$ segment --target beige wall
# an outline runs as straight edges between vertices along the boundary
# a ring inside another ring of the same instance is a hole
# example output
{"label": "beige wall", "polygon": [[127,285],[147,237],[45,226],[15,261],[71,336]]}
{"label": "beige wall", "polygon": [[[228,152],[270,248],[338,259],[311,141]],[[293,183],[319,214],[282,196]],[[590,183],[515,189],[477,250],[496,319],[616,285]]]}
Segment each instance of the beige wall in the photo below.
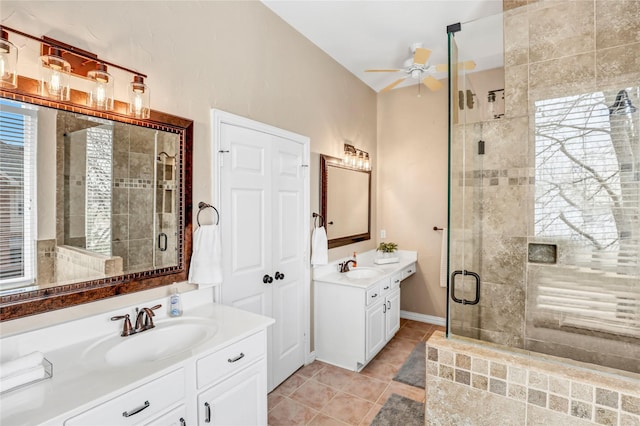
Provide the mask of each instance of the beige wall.
{"label": "beige wall", "polygon": [[442,89],[436,92],[422,91],[422,97],[417,98],[417,85],[382,93],[378,97],[378,199],[377,203],[378,213],[376,240],[381,242],[380,229],[386,230],[386,242],[397,242],[400,249],[418,250],[418,263],[417,274],[402,284],[401,310],[440,317],[446,317],[446,289],[439,286],[439,271],[442,233],[433,230],[433,226],[446,227],[447,221],[447,89]]}
{"label": "beige wall", "polygon": [[[344,140],[349,139],[355,146],[371,153],[376,152],[376,93],[260,3],[255,1],[163,2],[100,2],[2,1],[0,21],[7,26],[38,36],[45,35],[93,52],[104,59],[147,74],[153,108],[194,120],[194,149],[193,202],[212,200],[212,174],[210,110],[217,108],[311,137],[311,152],[341,156]],[[38,44],[10,34],[11,39],[20,47],[20,73],[37,79]],[[375,247],[374,240],[332,250],[329,256],[333,259]],[[318,164],[312,163],[311,211],[319,211]],[[114,77],[122,77],[115,90],[116,98],[126,100],[126,87],[132,76],[114,70]],[[319,161],[317,155],[312,155],[312,161]],[[374,203],[376,189],[373,184]],[[376,168],[375,154],[372,163]],[[375,211],[372,220],[375,227]]]}

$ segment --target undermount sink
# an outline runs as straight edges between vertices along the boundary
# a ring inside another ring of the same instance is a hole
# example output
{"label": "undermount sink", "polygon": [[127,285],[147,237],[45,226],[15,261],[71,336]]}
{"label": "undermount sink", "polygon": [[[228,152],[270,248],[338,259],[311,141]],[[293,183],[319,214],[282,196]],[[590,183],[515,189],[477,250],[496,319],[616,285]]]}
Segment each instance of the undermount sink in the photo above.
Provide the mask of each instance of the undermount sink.
{"label": "undermount sink", "polygon": [[364,279],[373,278],[381,275],[383,273],[375,268],[359,267],[349,271],[345,273],[347,278],[354,279]]}
{"label": "undermount sink", "polygon": [[217,326],[213,321],[193,319],[170,319],[156,323],[154,328],[125,337],[113,336],[100,340],[85,350],[83,355],[86,360],[96,362],[102,361],[111,366],[124,366],[144,362],[155,361],[170,357],[178,353],[188,350],[215,335],[217,331]]}

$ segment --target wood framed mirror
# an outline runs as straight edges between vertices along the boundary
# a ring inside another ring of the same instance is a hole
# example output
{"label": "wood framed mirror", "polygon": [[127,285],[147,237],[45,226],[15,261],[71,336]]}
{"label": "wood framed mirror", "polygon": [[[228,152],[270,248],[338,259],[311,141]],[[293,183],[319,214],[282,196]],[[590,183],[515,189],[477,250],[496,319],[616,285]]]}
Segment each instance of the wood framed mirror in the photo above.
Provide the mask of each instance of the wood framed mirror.
{"label": "wood framed mirror", "polygon": [[370,239],[371,217],[371,171],[363,170],[344,165],[341,159],[321,154],[321,214],[325,220],[324,225],[326,229],[329,249]]}
{"label": "wood framed mirror", "polygon": [[[12,112],[28,111],[38,129],[34,144],[34,175],[33,205],[11,204],[4,196],[10,193],[5,184],[0,205],[4,229],[0,231],[4,247],[3,267],[18,255],[26,259],[21,271],[4,271],[0,279],[0,321],[9,320],[186,280],[191,252],[191,197],[193,124],[191,120],[152,110],[149,119],[136,119],[126,114],[126,104],[116,101],[112,112],[98,111],[84,106],[86,94],[72,89],[70,102],[54,102],[38,94],[38,81],[19,76],[17,89],[0,88],[1,116],[13,118]],[[9,212],[15,212],[13,219],[28,224],[28,215],[33,219],[30,234],[16,234],[13,229],[29,229],[29,225],[10,228]],[[2,148],[6,154],[22,148],[8,140],[7,131],[2,131]],[[5,165],[3,178],[7,177],[10,166]],[[24,254],[31,251],[32,261]],[[10,128],[5,120],[4,130]]]}

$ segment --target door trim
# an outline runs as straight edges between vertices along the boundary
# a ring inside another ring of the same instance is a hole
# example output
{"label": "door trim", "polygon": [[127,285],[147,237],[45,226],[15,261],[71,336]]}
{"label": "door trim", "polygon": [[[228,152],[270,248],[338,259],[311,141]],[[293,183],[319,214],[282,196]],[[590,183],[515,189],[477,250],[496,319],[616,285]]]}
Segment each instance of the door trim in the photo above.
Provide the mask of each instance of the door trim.
{"label": "door trim", "polygon": [[[315,355],[311,355],[310,340],[310,284],[311,280],[310,263],[310,219],[311,215],[310,208],[310,179],[309,175],[310,153],[310,138],[302,135],[231,113],[217,109],[211,109],[212,138],[211,163],[213,167],[211,177],[213,181],[211,198],[215,206],[220,206],[221,196],[221,187],[220,170],[222,158],[221,147],[221,135],[220,131],[222,124],[226,124],[258,131],[294,141],[303,145],[303,175],[304,179],[303,200],[303,213],[304,217],[303,222],[304,248],[303,259],[305,259],[303,271],[304,289],[304,315],[305,319],[304,330],[305,360],[315,359]],[[216,303],[221,301],[221,288],[216,288],[215,297]]]}

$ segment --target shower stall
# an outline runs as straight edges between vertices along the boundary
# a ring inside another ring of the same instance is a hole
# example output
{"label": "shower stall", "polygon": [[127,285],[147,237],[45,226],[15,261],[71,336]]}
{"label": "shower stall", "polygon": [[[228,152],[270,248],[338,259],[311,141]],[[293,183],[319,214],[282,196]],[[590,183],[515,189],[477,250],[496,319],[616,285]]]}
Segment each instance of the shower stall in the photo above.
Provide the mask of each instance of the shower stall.
{"label": "shower stall", "polygon": [[[442,420],[473,424],[569,424],[584,420],[602,424],[640,424],[640,109],[640,1],[607,0],[561,1],[530,1],[510,9],[507,1],[502,14],[448,27],[449,57],[449,230],[447,326],[446,336],[427,343],[428,372],[427,423],[438,424]],[[497,416],[509,411],[513,421]]]}

